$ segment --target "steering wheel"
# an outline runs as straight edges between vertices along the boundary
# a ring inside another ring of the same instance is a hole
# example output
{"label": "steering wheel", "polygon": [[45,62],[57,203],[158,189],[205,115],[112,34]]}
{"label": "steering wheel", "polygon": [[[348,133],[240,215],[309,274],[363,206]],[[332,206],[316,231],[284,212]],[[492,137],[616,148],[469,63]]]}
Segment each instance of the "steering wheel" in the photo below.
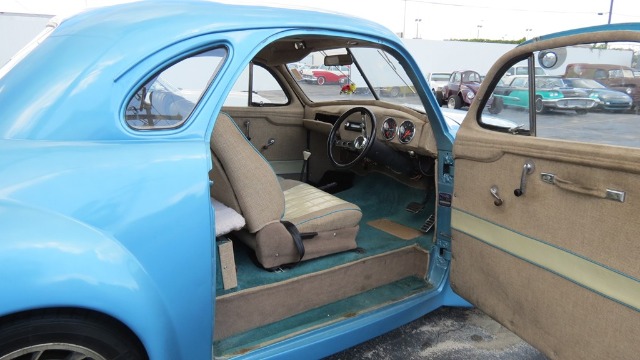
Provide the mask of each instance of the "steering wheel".
{"label": "steering wheel", "polygon": [[[375,141],[377,124],[375,115],[368,109],[364,107],[356,107],[347,111],[339,117],[333,126],[329,134],[328,141],[328,157],[333,166],[339,168],[350,168],[365,157]],[[345,162],[336,161],[336,154],[333,149],[345,149],[356,154],[352,160]],[[356,116],[351,116],[357,113],[360,114],[359,118]]]}

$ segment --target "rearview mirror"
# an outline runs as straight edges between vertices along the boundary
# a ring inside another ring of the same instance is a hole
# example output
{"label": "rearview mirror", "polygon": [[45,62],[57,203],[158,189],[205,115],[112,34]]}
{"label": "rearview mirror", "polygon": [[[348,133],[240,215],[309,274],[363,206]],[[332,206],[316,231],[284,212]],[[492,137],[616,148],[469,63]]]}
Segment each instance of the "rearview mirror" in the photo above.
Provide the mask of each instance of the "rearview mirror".
{"label": "rearview mirror", "polygon": [[354,62],[350,54],[341,54],[339,55],[331,55],[325,56],[324,61],[324,65],[329,66],[337,66],[350,65]]}

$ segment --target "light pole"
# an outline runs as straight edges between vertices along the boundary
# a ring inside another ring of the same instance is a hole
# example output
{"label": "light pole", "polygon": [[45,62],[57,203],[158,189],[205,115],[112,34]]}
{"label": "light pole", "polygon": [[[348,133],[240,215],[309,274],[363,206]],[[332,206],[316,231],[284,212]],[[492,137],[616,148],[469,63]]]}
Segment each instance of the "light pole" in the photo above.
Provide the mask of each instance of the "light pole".
{"label": "light pole", "polygon": [[415,19],[416,25],[416,37],[414,38],[418,39],[420,38],[419,35],[419,25],[422,20],[420,17],[419,19]]}
{"label": "light pole", "polygon": [[484,26],[480,25],[477,25],[477,37],[475,38],[479,39],[480,38],[479,33],[480,35],[480,29]]}
{"label": "light pole", "polygon": [[406,22],[407,4],[407,0],[404,0],[404,6],[403,23],[403,27],[402,38],[406,38]]}
{"label": "light pole", "polygon": [[[612,13],[613,9],[614,0],[611,0],[610,3],[610,8],[608,14],[608,20],[607,24],[611,24]],[[599,12],[598,15],[604,15],[604,13],[603,12]]]}

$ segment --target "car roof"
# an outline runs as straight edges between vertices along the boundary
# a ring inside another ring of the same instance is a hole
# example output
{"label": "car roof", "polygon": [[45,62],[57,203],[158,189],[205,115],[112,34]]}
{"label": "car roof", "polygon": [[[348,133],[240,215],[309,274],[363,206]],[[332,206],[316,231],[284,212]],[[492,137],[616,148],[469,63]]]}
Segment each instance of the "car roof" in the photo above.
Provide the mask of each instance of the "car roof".
{"label": "car roof", "polygon": [[[0,79],[0,107],[3,111],[3,117],[0,121],[0,137],[25,139],[108,138],[120,138],[125,135],[113,123],[120,121],[121,94],[130,92],[131,83],[140,80],[156,69],[138,67],[140,63],[159,54],[158,59],[164,58],[163,51],[171,53],[202,50],[216,38],[216,46],[227,43],[231,45],[229,62],[245,62],[240,58],[235,59],[234,54],[251,52],[264,39],[284,30],[314,29],[319,35],[309,41],[327,39],[319,34],[331,32],[346,32],[400,46],[400,39],[392,32],[380,24],[346,15],[305,10],[217,3],[199,0],[155,0],[120,4],[85,11],[64,20],[37,46]],[[68,120],[77,117],[80,111],[91,116],[95,121],[76,122],[70,127]],[[332,46],[340,43],[338,38]]]}
{"label": "car roof", "polygon": [[324,12],[287,8],[278,8],[263,6],[228,4],[197,0],[154,0],[126,3],[85,11],[63,22],[56,31],[56,35],[65,36],[79,33],[99,36],[109,41],[125,38],[134,38],[141,29],[146,33],[152,33],[156,36],[145,38],[148,44],[167,43],[190,36],[192,37],[213,32],[222,32],[253,28],[281,28],[285,27],[300,28],[308,28],[312,23],[314,28],[338,29],[349,31],[362,32],[363,28],[376,29],[370,33],[380,32],[384,36],[394,36],[391,31],[379,24],[370,21],[336,13]]}

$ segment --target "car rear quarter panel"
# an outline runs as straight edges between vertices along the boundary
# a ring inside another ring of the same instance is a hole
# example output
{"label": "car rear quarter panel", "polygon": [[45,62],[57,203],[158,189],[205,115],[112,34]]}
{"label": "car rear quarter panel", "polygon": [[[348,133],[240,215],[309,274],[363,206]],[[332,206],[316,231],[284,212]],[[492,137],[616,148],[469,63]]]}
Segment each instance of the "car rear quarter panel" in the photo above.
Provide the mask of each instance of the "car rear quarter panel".
{"label": "car rear quarter panel", "polygon": [[2,140],[0,147],[0,196],[0,271],[3,314],[31,309],[57,307],[83,307],[106,313],[125,323],[139,336],[153,359],[185,359],[208,358],[211,353],[213,239],[212,213],[208,188],[208,145],[200,141],[168,142],[55,142]]}

